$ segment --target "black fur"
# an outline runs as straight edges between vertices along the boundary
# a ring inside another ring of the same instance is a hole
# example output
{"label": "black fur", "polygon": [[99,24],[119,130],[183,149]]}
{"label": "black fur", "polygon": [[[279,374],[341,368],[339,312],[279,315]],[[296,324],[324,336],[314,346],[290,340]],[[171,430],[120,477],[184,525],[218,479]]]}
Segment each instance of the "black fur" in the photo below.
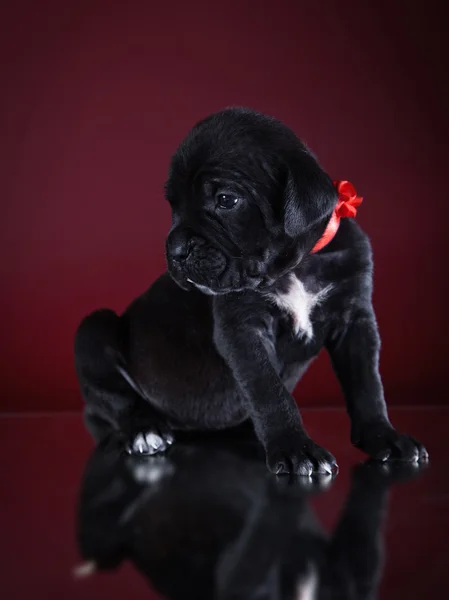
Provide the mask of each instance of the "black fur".
{"label": "black fur", "polygon": [[[247,109],[228,109],[210,116],[196,125],[178,149],[172,161],[165,194],[172,207],[173,223],[166,243],[168,270],[119,317],[109,310],[97,311],[82,321],[75,342],[76,366],[85,400],[88,425],[98,439],[117,429],[130,442],[139,431],[153,431],[161,437],[160,450],[165,450],[178,429],[215,430],[234,427],[249,419],[266,451],[268,468],[277,473],[291,472],[309,474],[312,470],[330,471],[336,460],[308,437],[291,392],[313,358],[326,347],[345,396],[352,427],[351,442],[374,458],[413,460],[428,457],[424,447],[411,437],[397,433],[389,421],[378,367],[380,342],[372,302],[372,259],[369,241],[354,220],[344,219],[333,241],[315,255],[310,252],[324,231],[338,197],[330,177],[321,168],[316,159],[292,131],[278,121]],[[291,316],[272,301],[275,294],[289,290],[293,274],[312,295],[329,286],[330,292],[312,311],[313,339],[307,339],[303,331],[294,334]],[[234,208],[220,208],[219,200],[224,195],[237,199]]]}

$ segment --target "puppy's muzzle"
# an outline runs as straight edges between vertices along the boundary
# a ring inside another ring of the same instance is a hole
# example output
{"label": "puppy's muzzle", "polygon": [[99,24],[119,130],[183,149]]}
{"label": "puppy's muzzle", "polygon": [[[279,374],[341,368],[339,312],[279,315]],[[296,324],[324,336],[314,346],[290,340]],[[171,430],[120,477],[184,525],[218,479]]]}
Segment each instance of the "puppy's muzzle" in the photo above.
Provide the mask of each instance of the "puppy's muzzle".
{"label": "puppy's muzzle", "polygon": [[190,283],[198,287],[216,288],[219,284],[219,280],[227,265],[227,260],[223,253],[217,248],[188,228],[176,227],[170,233],[167,239],[166,246],[167,260],[170,274],[181,287],[188,288]]}

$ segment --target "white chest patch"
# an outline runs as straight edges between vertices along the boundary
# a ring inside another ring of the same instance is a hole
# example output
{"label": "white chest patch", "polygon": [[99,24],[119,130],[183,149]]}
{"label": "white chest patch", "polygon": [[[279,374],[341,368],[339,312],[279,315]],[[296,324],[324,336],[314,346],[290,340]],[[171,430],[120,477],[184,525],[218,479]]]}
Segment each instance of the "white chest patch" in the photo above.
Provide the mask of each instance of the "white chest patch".
{"label": "white chest patch", "polygon": [[280,309],[289,313],[293,320],[295,333],[298,335],[302,332],[310,341],[313,337],[313,329],[311,319],[311,314],[314,308],[324,300],[332,288],[330,284],[317,293],[313,294],[307,291],[303,283],[293,274],[290,279],[289,288],[286,293],[278,293],[270,294],[271,299]]}

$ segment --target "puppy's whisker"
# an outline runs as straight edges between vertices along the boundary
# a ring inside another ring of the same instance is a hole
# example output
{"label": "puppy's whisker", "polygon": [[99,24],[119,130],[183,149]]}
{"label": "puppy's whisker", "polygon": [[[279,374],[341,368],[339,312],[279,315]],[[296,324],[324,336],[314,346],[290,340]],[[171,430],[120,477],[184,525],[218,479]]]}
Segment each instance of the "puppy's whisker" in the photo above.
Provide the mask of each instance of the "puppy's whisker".
{"label": "puppy's whisker", "polygon": [[230,254],[229,253],[229,257],[235,260],[238,260],[243,261],[244,259],[244,257],[242,256],[238,256]]}

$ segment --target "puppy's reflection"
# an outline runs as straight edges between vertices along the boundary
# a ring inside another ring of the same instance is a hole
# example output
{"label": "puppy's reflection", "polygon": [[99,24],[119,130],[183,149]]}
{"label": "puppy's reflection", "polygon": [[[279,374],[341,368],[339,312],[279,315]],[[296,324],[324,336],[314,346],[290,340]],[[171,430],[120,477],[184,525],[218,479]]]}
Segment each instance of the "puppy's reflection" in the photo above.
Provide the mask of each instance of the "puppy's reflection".
{"label": "puppy's reflection", "polygon": [[251,444],[188,443],[179,444],[165,457],[142,459],[122,454],[122,440],[110,438],[95,450],[87,466],[81,490],[78,517],[79,548],[86,561],[77,572],[82,575],[96,569],[112,569],[128,558],[148,579],[154,588],[168,599],[273,600],[370,599],[378,586],[381,557],[379,540],[388,488],[397,481],[407,479],[416,474],[419,467],[408,464],[365,464],[354,470],[349,494],[339,522],[331,539],[324,534],[308,505],[308,496],[329,484],[330,480],[299,478],[294,481],[267,475],[264,461]]}

